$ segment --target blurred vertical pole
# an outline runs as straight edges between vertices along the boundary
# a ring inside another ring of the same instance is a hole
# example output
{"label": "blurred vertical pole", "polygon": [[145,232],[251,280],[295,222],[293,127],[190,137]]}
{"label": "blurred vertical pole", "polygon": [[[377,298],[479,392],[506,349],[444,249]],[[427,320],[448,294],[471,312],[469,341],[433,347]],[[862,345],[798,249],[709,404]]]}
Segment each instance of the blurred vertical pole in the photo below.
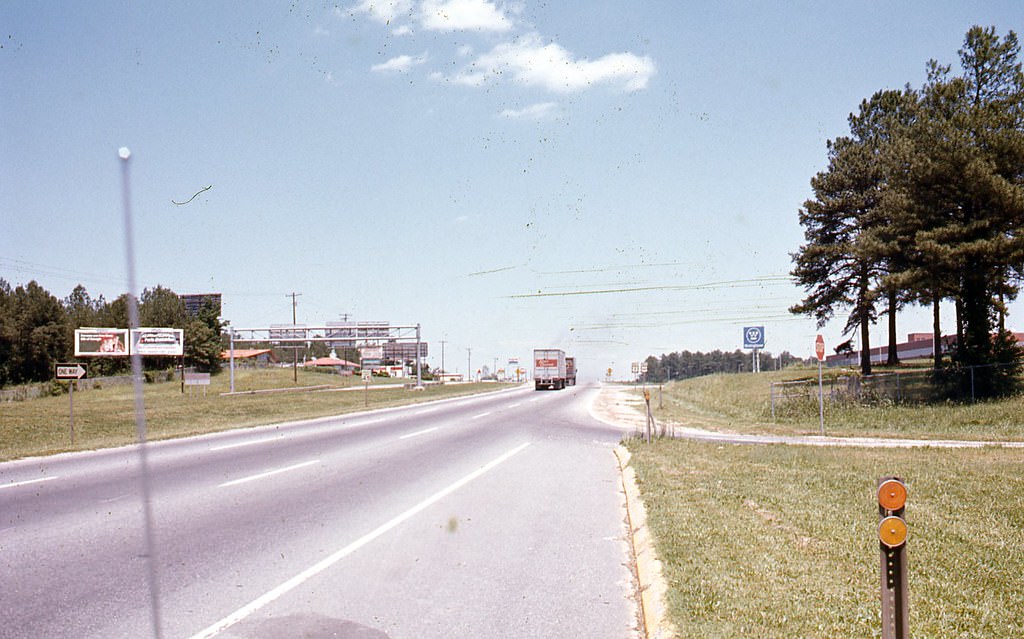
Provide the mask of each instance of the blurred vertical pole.
{"label": "blurred vertical pole", "polygon": [[[146,429],[141,356],[132,348],[130,356],[134,390],[136,426],[140,467],[139,477],[144,518],[145,554],[150,595],[151,615],[154,637],[162,637],[158,581],[156,569],[157,564],[148,462],[147,436]],[[129,330],[139,327],[139,313],[136,291],[130,180],[130,151],[126,146],[118,150],[122,168],[122,196],[128,293],[127,297]],[[131,340],[129,331],[129,349]]]}

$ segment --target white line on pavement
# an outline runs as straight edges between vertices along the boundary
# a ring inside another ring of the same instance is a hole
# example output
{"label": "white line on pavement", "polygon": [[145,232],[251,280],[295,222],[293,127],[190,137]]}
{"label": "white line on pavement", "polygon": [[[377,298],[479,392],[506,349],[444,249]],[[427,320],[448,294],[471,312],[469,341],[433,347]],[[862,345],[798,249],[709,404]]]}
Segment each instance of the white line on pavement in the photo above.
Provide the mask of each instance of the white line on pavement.
{"label": "white line on pavement", "polygon": [[282,468],[277,469],[254,475],[238,479],[223,483],[218,486],[220,488],[228,487],[264,478],[286,472],[314,464],[319,463],[318,459],[305,462]]}
{"label": "white line on pavement", "polygon": [[29,480],[0,485],[0,489],[6,488],[10,488],[28,485],[47,481],[54,480],[59,478],[59,476],[51,476],[47,477]]}
{"label": "white line on pavement", "polygon": [[217,451],[252,445],[258,444],[269,443],[277,441],[277,437],[273,439],[264,439],[252,440],[236,443],[223,445],[209,448],[210,451]]}
{"label": "white line on pavement", "polygon": [[471,420],[472,419],[478,419],[492,414],[492,412],[488,411],[490,412],[486,412],[476,415],[472,416]]}
{"label": "white line on pavement", "polygon": [[398,439],[402,440],[422,435],[438,430],[438,427],[434,427],[401,436]]}
{"label": "white line on pavement", "polygon": [[450,494],[461,488],[503,463],[529,446],[529,441],[509,451],[421,502],[314,565],[191,637],[190,639],[209,639],[284,595],[386,533]]}

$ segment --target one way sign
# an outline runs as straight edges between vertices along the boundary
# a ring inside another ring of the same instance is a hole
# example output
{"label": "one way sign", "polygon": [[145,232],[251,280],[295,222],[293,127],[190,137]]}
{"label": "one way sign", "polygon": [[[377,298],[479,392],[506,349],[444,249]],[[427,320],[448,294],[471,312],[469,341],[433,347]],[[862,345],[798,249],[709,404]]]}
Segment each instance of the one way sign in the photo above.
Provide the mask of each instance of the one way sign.
{"label": "one way sign", "polygon": [[86,368],[79,364],[75,363],[59,363],[55,365],[55,378],[59,380],[64,379],[81,379],[87,376],[87,372]]}

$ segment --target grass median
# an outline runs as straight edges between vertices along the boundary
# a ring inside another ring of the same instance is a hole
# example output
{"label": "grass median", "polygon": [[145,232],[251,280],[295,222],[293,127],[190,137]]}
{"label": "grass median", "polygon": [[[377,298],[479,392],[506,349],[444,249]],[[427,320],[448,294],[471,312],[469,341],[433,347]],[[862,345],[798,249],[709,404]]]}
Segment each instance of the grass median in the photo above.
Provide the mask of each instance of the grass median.
{"label": "grass median", "polygon": [[[204,396],[202,387],[187,388],[183,394],[180,382],[143,384],[148,439],[165,439],[279,422],[341,414],[498,390],[511,385],[490,383],[431,385],[422,390],[410,390],[401,386],[403,380],[375,378],[367,389],[359,379],[300,370],[296,381],[290,369],[240,370],[236,374],[235,395],[221,395],[231,390],[228,373],[213,376]],[[133,385],[121,385],[74,392],[74,445],[70,444],[71,399],[67,394],[0,404],[0,461],[29,456],[124,445],[136,441]],[[281,390],[272,394],[256,391]]]}
{"label": "grass median", "polygon": [[855,638],[880,636],[878,521],[875,489],[877,478],[887,475],[903,476],[910,490],[907,504],[910,626],[913,636],[987,639],[1024,636],[1024,450],[994,448],[889,450],[779,446],[721,445],[679,440],[660,440],[649,446],[637,440],[628,443],[651,527],[669,586],[667,608],[682,637]]}

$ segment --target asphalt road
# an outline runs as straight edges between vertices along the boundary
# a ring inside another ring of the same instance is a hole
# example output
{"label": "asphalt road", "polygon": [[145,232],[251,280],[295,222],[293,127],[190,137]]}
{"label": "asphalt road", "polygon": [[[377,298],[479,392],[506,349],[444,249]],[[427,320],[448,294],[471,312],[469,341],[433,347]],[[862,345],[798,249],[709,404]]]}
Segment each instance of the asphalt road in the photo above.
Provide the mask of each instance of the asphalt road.
{"label": "asphalt road", "polygon": [[467,399],[150,444],[147,448],[153,522],[152,557],[147,556],[138,447],[0,463],[0,638],[25,637],[328,637],[388,639],[448,637],[627,639],[638,635],[623,500],[613,449],[624,432],[591,419],[586,409],[597,388],[574,387],[560,392],[536,392],[527,388]]}

